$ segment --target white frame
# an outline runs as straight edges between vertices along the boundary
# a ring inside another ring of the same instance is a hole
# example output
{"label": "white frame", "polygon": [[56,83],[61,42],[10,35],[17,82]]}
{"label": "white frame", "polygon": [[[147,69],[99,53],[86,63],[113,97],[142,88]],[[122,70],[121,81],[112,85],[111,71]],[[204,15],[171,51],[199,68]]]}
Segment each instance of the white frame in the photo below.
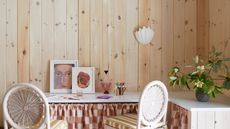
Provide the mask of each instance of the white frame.
{"label": "white frame", "polygon": [[55,89],[54,86],[55,88],[54,83],[54,65],[59,64],[71,64],[73,65],[72,69],[74,67],[78,67],[78,61],[76,60],[51,60],[50,63],[50,93],[71,93],[72,89]]}
{"label": "white frame", "polygon": [[[72,93],[78,93],[76,92],[81,91],[83,93],[95,93],[95,67],[74,67],[76,68],[72,68]],[[77,77],[79,72],[83,72],[81,71],[88,73],[90,76],[90,85],[86,88],[80,88],[77,83]]]}

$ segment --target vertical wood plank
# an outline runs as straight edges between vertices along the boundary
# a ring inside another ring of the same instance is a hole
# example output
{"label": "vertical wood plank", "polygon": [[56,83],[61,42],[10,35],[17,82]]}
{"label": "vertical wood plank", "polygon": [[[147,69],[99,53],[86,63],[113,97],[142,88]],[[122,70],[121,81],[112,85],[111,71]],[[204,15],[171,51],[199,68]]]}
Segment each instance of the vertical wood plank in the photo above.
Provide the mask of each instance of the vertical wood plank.
{"label": "vertical wood plank", "polygon": [[90,39],[91,47],[91,56],[90,54],[91,66],[92,66],[96,68],[95,72],[96,84],[96,91],[101,91],[100,82],[100,80],[104,77],[100,75],[103,75],[102,64],[102,56],[103,32],[103,26],[102,28],[103,20],[103,16],[102,18],[103,12],[103,1],[101,0],[91,0],[90,5],[90,29],[91,41]]}
{"label": "vertical wood plank", "polygon": [[67,3],[67,33],[66,31],[67,39],[67,59],[78,59],[78,0],[68,0]]}
{"label": "vertical wood plank", "polygon": [[54,13],[54,25],[55,23],[54,30],[54,44],[55,42],[54,49],[54,59],[66,59],[66,50],[67,52],[66,43],[66,1],[64,0],[55,0],[54,2],[55,6]]}
{"label": "vertical wood plank", "polygon": [[213,0],[209,0],[210,16],[210,39],[209,41],[210,45],[209,45],[210,47],[215,46],[217,49],[219,51],[224,49],[224,40],[223,42],[224,37],[224,33],[223,18],[224,18],[223,11],[224,4],[223,0],[217,1]]}
{"label": "vertical wood plank", "polygon": [[102,77],[105,76],[104,70],[105,71],[109,71],[109,78],[112,82],[113,80],[112,74],[113,72],[110,65],[111,63],[111,47],[114,42],[114,19],[113,21],[114,13],[115,9],[114,0],[103,0],[103,32],[102,36],[103,35],[102,54]]}
{"label": "vertical wood plank", "polygon": [[215,112],[211,112],[205,111],[207,112],[202,111],[204,112],[198,112],[197,119],[197,129],[215,129],[214,120],[215,122]]}
{"label": "vertical wood plank", "polygon": [[151,4],[150,10],[151,8],[150,20],[151,28],[155,31],[155,35],[154,38],[151,43],[150,48],[150,80],[161,80],[162,78],[162,0],[151,0],[150,6]]}
{"label": "vertical wood plank", "polygon": [[21,82],[28,82],[29,80],[29,44],[29,10],[30,12],[29,0],[23,0],[25,1],[18,2],[18,11],[17,9],[18,15],[18,33],[17,31],[18,39],[18,53],[17,51],[18,59],[18,81]]}
{"label": "vertical wood plank", "polygon": [[79,0],[79,65],[82,66],[90,66],[90,5],[90,0]]}
{"label": "vertical wood plank", "polygon": [[196,17],[197,19],[196,10],[197,10],[196,7],[197,4],[195,0],[188,0],[186,1],[185,2],[185,19],[184,23],[185,27],[184,33],[185,41],[184,40],[185,46],[185,54],[184,52],[185,58],[185,65],[191,65],[193,60],[193,57],[195,57],[197,53],[196,52],[196,41],[197,43],[196,36],[196,25],[197,27],[196,21],[197,23]]}
{"label": "vertical wood plank", "polygon": [[114,42],[112,45],[112,52],[110,56],[111,56],[111,61],[112,77],[115,83],[116,82],[124,82],[125,80],[125,67],[126,51],[125,47],[126,39],[125,40],[126,34],[126,12],[125,8],[126,6],[126,2],[123,0],[116,0],[114,1],[115,6],[114,17],[114,32],[115,30],[114,37]]}
{"label": "vertical wood plank", "polygon": [[7,17],[6,26],[7,32],[6,37],[7,35],[6,41],[7,39],[6,50],[6,60],[7,58],[6,67],[6,82],[7,90],[11,84],[16,83],[17,83],[17,74],[16,74],[18,69],[17,68],[17,23],[17,0],[7,0]]}
{"label": "vertical wood plank", "polygon": [[[4,94],[6,90],[6,33],[7,35],[6,28],[6,23],[7,19],[6,15],[7,7],[6,9],[7,5],[7,4],[6,0],[0,0],[0,29],[1,27],[0,32],[0,60],[1,58],[0,65],[0,71],[1,75],[0,80],[0,84],[1,88],[0,93],[0,101],[2,104]],[[0,122],[3,123],[3,114],[4,113],[0,112]],[[0,109],[1,111],[2,109],[2,105]]]}
{"label": "vertical wood plank", "polygon": [[41,68],[42,64],[38,62],[41,62],[41,53],[42,35],[42,29],[41,31],[42,24],[41,17],[42,19],[41,12],[41,4],[42,6],[41,0],[31,0],[30,3],[30,82],[34,84],[40,88],[41,90],[42,88],[42,72]]}
{"label": "vertical wood plank", "polygon": [[174,10],[173,7],[173,0],[163,0],[162,3],[162,65],[163,73],[162,78],[165,84],[168,84],[168,73],[170,69],[173,65],[173,20],[174,22],[173,17]]}
{"label": "vertical wood plank", "polygon": [[[139,43],[139,64],[138,62],[139,68],[139,75],[138,90],[142,90],[149,81],[150,79],[150,46],[148,45],[140,45]],[[145,26],[149,26],[150,24],[150,4],[151,0],[139,0],[139,27]]]}
{"label": "vertical wood plank", "polygon": [[197,53],[201,58],[205,58],[208,57],[209,45],[209,29],[210,25],[209,18],[209,0],[197,0]]}
{"label": "vertical wood plank", "polygon": [[127,86],[127,90],[130,91],[137,91],[138,83],[138,43],[135,38],[134,35],[134,28],[137,28],[138,26],[138,0],[127,0],[126,3],[127,7],[126,15],[127,19],[126,20],[126,69],[126,73],[125,78],[126,78],[125,82]]}
{"label": "vertical wood plank", "polygon": [[174,49],[173,47],[174,53],[174,65],[175,65],[179,66],[182,70],[183,72],[184,68],[184,61],[185,57],[184,52],[185,45],[184,44],[184,26],[185,23],[184,18],[185,18],[184,9],[185,5],[184,7],[185,1],[183,0],[174,0],[174,32]]}
{"label": "vertical wood plank", "polygon": [[[230,10],[230,0],[223,0],[223,6],[224,4],[223,11],[223,18],[222,22],[223,20],[224,37],[223,42],[224,42],[223,46],[224,44],[224,51],[225,49],[224,53],[226,57],[230,57],[230,18],[229,14]],[[229,68],[230,67],[230,63],[228,63]]]}
{"label": "vertical wood plank", "polygon": [[50,77],[50,66],[49,64],[51,59],[54,59],[54,1],[50,0],[42,0],[42,82],[44,91],[49,91]]}

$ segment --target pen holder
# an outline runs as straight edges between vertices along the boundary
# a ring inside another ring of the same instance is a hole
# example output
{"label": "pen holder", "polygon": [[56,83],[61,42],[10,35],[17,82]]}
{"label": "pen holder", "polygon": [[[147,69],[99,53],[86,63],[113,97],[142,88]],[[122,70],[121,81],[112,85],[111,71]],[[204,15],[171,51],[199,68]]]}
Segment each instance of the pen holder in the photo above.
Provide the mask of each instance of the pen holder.
{"label": "pen holder", "polygon": [[117,86],[116,84],[115,93],[117,95],[123,95],[126,90],[126,87],[124,86],[117,85],[119,86]]}

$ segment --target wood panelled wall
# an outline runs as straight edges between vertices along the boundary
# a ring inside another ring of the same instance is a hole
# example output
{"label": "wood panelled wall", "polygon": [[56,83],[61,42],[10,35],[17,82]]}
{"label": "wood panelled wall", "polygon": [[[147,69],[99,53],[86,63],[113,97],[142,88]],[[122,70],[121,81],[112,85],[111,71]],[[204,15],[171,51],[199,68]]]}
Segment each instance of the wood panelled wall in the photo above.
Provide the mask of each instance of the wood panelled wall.
{"label": "wood panelled wall", "polygon": [[217,1],[213,0],[204,0],[198,2],[198,19],[197,17],[198,23],[198,28],[199,28],[197,33],[198,35],[197,49],[197,53],[203,56],[203,57],[207,57],[208,53],[212,46],[215,46],[219,51],[223,51],[224,49],[226,56],[230,56],[230,17],[228,14],[230,11],[230,1],[228,0],[221,0]]}
{"label": "wood panelled wall", "polygon": [[[112,82],[125,81],[129,91],[134,91],[141,90],[149,81],[157,79],[162,80],[167,84],[167,74],[170,67],[174,65],[183,66],[190,63],[192,58],[196,53],[197,47],[197,0],[21,0],[0,0],[0,74],[0,99],[2,100],[4,94],[11,84],[19,82],[29,82],[35,84],[44,91],[49,91],[49,61],[52,59],[75,59],[79,60],[79,66],[92,66],[96,67],[96,85],[104,75],[104,70],[109,70],[109,76]],[[137,28],[144,25],[151,26],[155,32],[155,36],[151,44],[144,46],[137,43],[133,34]],[[99,91],[101,88],[97,85],[95,90]],[[212,29],[211,33],[217,30]],[[213,17],[218,11],[213,13]],[[223,38],[219,36],[218,39]]]}
{"label": "wood panelled wall", "polygon": [[[216,47],[218,51],[224,51],[224,53],[226,57],[230,57],[230,14],[229,16],[230,8],[230,0],[217,0],[219,1],[213,0],[200,0],[202,1],[198,1],[197,12],[198,10],[197,21],[198,28],[197,35],[197,53],[203,57],[203,58],[207,57],[209,53],[208,53],[212,46]],[[226,91],[225,94],[229,96],[230,96],[230,91]],[[230,64],[228,61],[228,65],[230,69]]]}

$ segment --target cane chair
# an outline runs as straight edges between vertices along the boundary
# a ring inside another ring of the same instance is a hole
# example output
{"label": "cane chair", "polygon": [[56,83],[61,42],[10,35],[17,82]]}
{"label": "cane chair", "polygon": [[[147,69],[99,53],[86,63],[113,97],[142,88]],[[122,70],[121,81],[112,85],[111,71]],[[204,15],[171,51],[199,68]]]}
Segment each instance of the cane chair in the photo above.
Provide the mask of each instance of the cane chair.
{"label": "cane chair", "polygon": [[31,84],[27,83],[18,83],[20,84],[15,84],[9,89],[4,98],[3,104],[4,122],[4,128],[7,129],[11,128],[16,129],[67,129],[67,122],[62,120],[53,120],[50,122],[49,106],[45,96],[41,90],[35,86]]}
{"label": "cane chair", "polygon": [[166,118],[168,102],[168,94],[166,86],[161,82],[159,81],[153,81],[148,84],[147,85],[143,91],[141,97],[140,97],[138,113],[136,114],[126,114],[119,116],[109,117],[104,120],[105,128],[108,129],[115,129],[113,128],[120,129],[159,129],[157,128],[165,129],[167,128],[166,123]]}

